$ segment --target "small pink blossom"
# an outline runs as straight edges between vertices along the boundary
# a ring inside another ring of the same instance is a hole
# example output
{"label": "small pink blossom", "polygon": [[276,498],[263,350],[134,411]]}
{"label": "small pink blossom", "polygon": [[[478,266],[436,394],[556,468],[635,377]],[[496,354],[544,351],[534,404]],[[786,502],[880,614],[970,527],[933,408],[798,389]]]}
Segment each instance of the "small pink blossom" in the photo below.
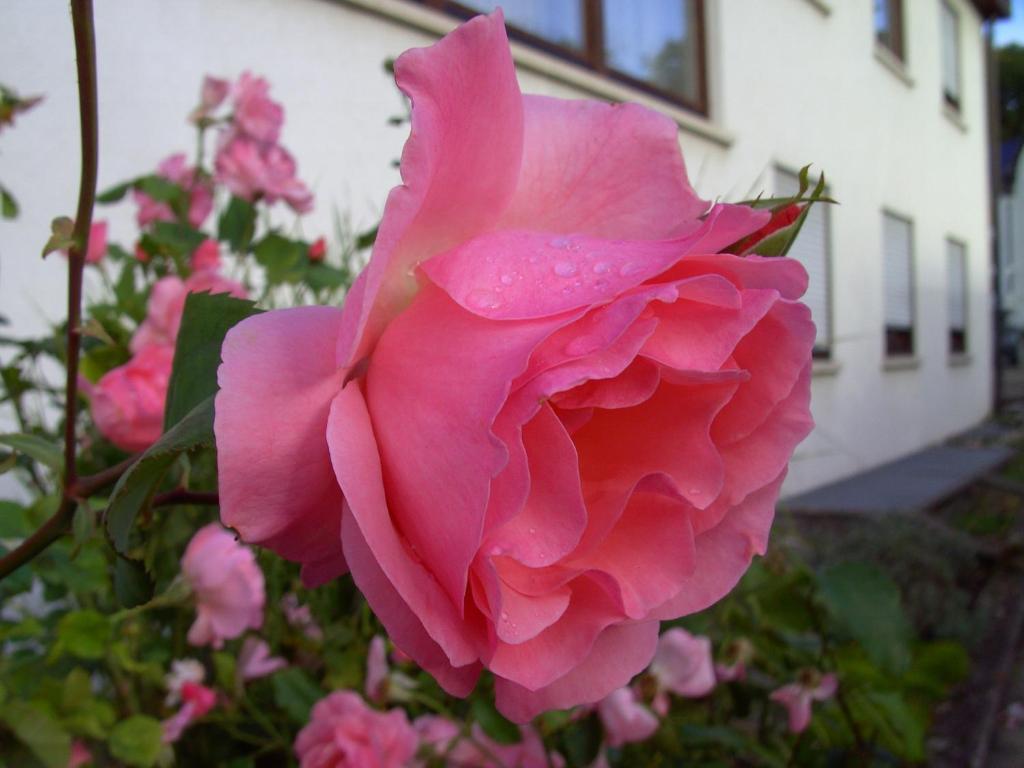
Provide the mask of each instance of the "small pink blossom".
{"label": "small pink blossom", "polygon": [[71,742],[70,754],[67,768],[80,768],[93,762],[93,758],[90,751],[82,740],[76,739]]}
{"label": "small pink blossom", "polygon": [[128,453],[143,450],[157,440],[162,433],[165,400],[173,361],[173,347],[153,346],[139,351],[128,363],[108,371],[90,390],[92,416],[100,433],[112,443]]}
{"label": "small pink blossom", "polygon": [[470,732],[470,738],[460,740],[448,753],[448,764],[468,768],[549,768],[563,768],[566,762],[558,752],[547,753],[542,740],[534,728],[527,726],[520,726],[521,741],[513,744],[501,744],[488,737],[478,723],[474,723]]}
{"label": "small pink blossom", "polygon": [[381,703],[387,698],[387,684],[389,670],[387,660],[386,640],[381,636],[377,635],[372,638],[369,646],[367,658],[367,665],[364,690],[367,699],[376,703]]}
{"label": "small pink blossom", "polygon": [[194,722],[205,716],[216,704],[216,692],[198,683],[187,682],[181,688],[182,705],[178,712],[170,718],[163,721],[163,733],[162,740],[166,745],[178,741],[185,730]]}
{"label": "small pink blossom", "polygon": [[692,635],[683,628],[671,628],[660,636],[654,658],[650,666],[650,672],[656,680],[661,691],[668,691],[687,698],[698,698],[706,695],[712,691],[716,683],[711,652],[711,641],[705,637]]}
{"label": "small pink blossom", "polygon": [[604,727],[609,745],[613,747],[621,746],[626,743],[644,741],[656,732],[659,726],[658,718],[646,707],[639,702],[634,691],[627,686],[614,691],[597,705],[597,710]]}
{"label": "small pink blossom", "polygon": [[243,682],[266,676],[288,666],[287,660],[280,657],[274,657],[270,655],[270,649],[267,643],[262,639],[249,636],[243,643],[238,659],[238,671]]}
{"label": "small pink blossom", "polygon": [[282,199],[298,213],[305,213],[312,209],[313,201],[312,195],[303,183],[296,178],[296,165],[294,159],[288,151],[279,145],[263,145],[244,136],[236,135],[229,138],[218,150],[215,160],[217,178],[236,196],[251,201],[261,198],[271,204]]}
{"label": "small pink blossom", "polygon": [[197,617],[187,636],[188,642],[194,645],[210,644],[215,648],[221,648],[224,640],[236,638],[247,629],[257,629],[262,625],[265,596],[263,575],[250,549],[238,543],[233,535],[213,522],[199,530],[188,544],[181,562],[183,574],[194,592],[197,606]]}
{"label": "small pink blossom", "polygon": [[293,593],[287,593],[282,598],[280,603],[282,610],[289,625],[303,632],[307,638],[319,642],[323,637],[323,632],[313,617],[309,605],[300,605],[298,597]]}
{"label": "small pink blossom", "polygon": [[215,239],[209,238],[201,242],[192,255],[190,262],[190,266],[193,271],[209,270],[218,271],[221,265],[220,248],[219,242]]}
{"label": "small pink blossom", "polygon": [[337,691],[320,700],[313,708],[310,722],[300,731],[295,742],[295,749],[301,768],[398,768],[406,766],[416,752],[418,741],[416,732],[409,723],[404,710],[394,709],[384,713],[370,709],[357,694],[350,691]]}
{"label": "small pink blossom", "polygon": [[244,72],[235,84],[234,107],[234,123],[239,131],[261,142],[277,143],[284,118],[284,111],[280,104],[269,98],[269,85],[264,78],[254,76],[248,72]]}
{"label": "small pink blossom", "polygon": [[[188,166],[184,153],[177,153],[167,158],[158,165],[157,174],[185,189],[189,196],[188,222],[194,227],[198,228],[212,211],[213,205],[213,193],[208,180],[198,177],[195,169]],[[135,189],[132,195],[138,207],[136,218],[139,227],[143,228],[156,221],[172,221],[176,218],[174,212],[167,203],[154,200],[142,191]]]}
{"label": "small pink blossom", "polygon": [[715,672],[717,680],[723,682],[740,681],[746,679],[746,667],[754,656],[754,648],[751,642],[745,638],[739,638],[729,644],[725,652],[725,663],[715,663]]}
{"label": "small pink blossom", "polygon": [[164,682],[168,692],[164,702],[168,706],[175,706],[181,699],[182,687],[187,683],[200,684],[205,678],[205,668],[197,659],[187,658],[172,661],[171,670],[165,677]]}
{"label": "small pink blossom", "polygon": [[321,237],[310,244],[308,251],[308,256],[311,262],[319,262],[324,260],[326,253],[326,243],[325,238]]}
{"label": "small pink blossom", "polygon": [[420,745],[427,748],[433,757],[441,758],[446,756],[460,737],[461,733],[460,727],[451,721],[443,717],[435,715],[422,715],[413,722],[413,727],[419,737]]}
{"label": "small pink blossom", "polygon": [[230,88],[229,83],[225,80],[207,75],[203,81],[200,94],[200,103],[190,116],[190,121],[197,122],[209,116],[226,98]]}
{"label": "small pink blossom", "polygon": [[797,681],[779,688],[772,692],[770,698],[784,706],[788,713],[788,728],[793,733],[800,733],[806,729],[811,719],[812,701],[825,701],[834,696],[838,685],[836,675],[830,674],[820,675],[811,669],[800,674]]}

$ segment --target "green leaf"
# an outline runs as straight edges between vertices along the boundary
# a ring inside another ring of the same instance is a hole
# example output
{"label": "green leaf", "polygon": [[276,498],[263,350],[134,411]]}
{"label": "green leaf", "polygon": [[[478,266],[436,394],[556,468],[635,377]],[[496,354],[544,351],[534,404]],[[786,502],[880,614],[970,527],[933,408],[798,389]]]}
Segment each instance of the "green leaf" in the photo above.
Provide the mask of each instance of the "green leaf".
{"label": "green leaf", "polygon": [[137,514],[148,505],[165,474],[182,453],[213,444],[213,399],[209,398],[198,405],[148,449],[119,479],[112,492],[106,514],[106,526],[108,535],[116,551],[126,555],[131,545],[130,536]]}
{"label": "green leaf", "polygon": [[0,500],[0,539],[18,539],[29,535],[33,529],[27,517],[25,508],[15,502],[7,500]]}
{"label": "green leaf", "polygon": [[103,204],[109,204],[117,202],[124,198],[128,191],[136,184],[136,180],[131,180],[108,188],[96,196],[96,202]]}
{"label": "green leaf", "polygon": [[217,390],[217,369],[220,363],[221,346],[227,331],[242,320],[259,312],[254,303],[225,294],[191,293],[187,296],[177,339],[173,367],[169,383],[165,409],[164,428],[168,429],[179,422],[190,411],[204,400],[213,396]]}
{"label": "green leaf", "polygon": [[87,609],[68,613],[61,618],[57,628],[58,643],[60,647],[78,658],[94,660],[103,657],[112,636],[112,626],[109,620],[97,611]]}
{"label": "green leaf", "polygon": [[328,265],[320,263],[314,263],[309,266],[305,274],[305,281],[316,291],[325,289],[334,290],[346,286],[349,281],[349,275],[347,271]]}
{"label": "green leaf", "polygon": [[378,234],[379,224],[371,229],[359,234],[356,239],[356,249],[361,250],[370,247],[375,243]]}
{"label": "green leaf", "polygon": [[70,249],[75,243],[73,235],[74,227],[74,222],[66,216],[54,218],[51,224],[51,235],[44,246],[42,253],[44,258],[51,252]]}
{"label": "green leaf", "polygon": [[109,746],[112,756],[131,766],[138,768],[149,768],[155,764],[161,750],[163,729],[158,721],[150,717],[142,715],[135,715],[117,724],[110,733]]}
{"label": "green leaf", "polygon": [[302,669],[295,667],[289,667],[274,674],[271,679],[275,703],[297,724],[303,724],[308,723],[310,708],[323,696],[323,692]]}
{"label": "green leaf", "polygon": [[480,724],[486,734],[500,744],[513,744],[521,741],[521,733],[518,727],[498,712],[490,698],[477,697],[472,699],[470,708],[474,720]]}
{"label": "green leaf", "polygon": [[215,678],[219,687],[226,691],[234,691],[236,683],[236,659],[232,654],[221,651],[214,653],[213,658],[215,673]]}
{"label": "green leaf", "polygon": [[17,202],[12,193],[6,188],[0,185],[0,217],[7,219],[13,219],[19,214],[19,208]]}
{"label": "green leaf", "polygon": [[205,238],[204,234],[188,225],[172,221],[156,221],[149,236],[162,253],[174,257],[184,258],[190,256]]}
{"label": "green leaf", "polygon": [[63,469],[63,456],[60,448],[44,438],[37,435],[22,433],[12,433],[0,435],[0,444],[5,445],[20,453],[21,453],[58,472]]}
{"label": "green leaf", "polygon": [[950,688],[965,679],[970,671],[971,663],[969,655],[963,646],[953,641],[937,641],[919,646],[914,655],[910,668],[905,677],[905,684],[937,701],[945,698]]}
{"label": "green leaf", "polygon": [[257,262],[265,268],[268,282],[273,285],[289,282],[297,282],[305,275],[307,246],[300,241],[293,241],[273,231],[255,245],[253,252]]}
{"label": "green leaf", "polygon": [[829,567],[818,576],[821,597],[840,628],[862,646],[872,661],[891,672],[900,673],[907,669],[910,660],[909,645],[911,638],[911,629],[902,607],[898,587],[887,575],[872,565],[858,562],[844,562]]}
{"label": "green leaf", "polygon": [[133,186],[155,201],[161,202],[172,203],[184,197],[184,190],[178,185],[160,175],[148,175],[135,180]]}
{"label": "green leaf", "polygon": [[592,764],[601,748],[602,744],[603,730],[597,715],[593,713],[574,724],[563,732],[563,740],[566,756],[572,766],[588,766]]}
{"label": "green leaf", "polygon": [[155,584],[140,561],[117,555],[114,567],[114,585],[116,597],[121,605],[126,608],[131,608],[148,602],[153,596],[155,589]]}
{"label": "green leaf", "polygon": [[238,197],[232,197],[227,207],[221,215],[218,222],[218,239],[228,242],[233,252],[242,253],[247,250],[255,232],[256,210],[252,204]]}
{"label": "green leaf", "polygon": [[65,768],[70,758],[70,736],[44,707],[19,701],[11,701],[0,708],[0,719],[14,734],[47,768]]}

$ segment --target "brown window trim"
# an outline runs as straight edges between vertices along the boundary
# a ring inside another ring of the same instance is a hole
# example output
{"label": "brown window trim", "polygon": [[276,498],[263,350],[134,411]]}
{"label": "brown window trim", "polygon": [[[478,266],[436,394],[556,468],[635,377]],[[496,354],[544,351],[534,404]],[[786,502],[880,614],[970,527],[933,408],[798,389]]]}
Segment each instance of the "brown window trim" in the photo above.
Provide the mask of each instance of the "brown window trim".
{"label": "brown window trim", "polygon": [[[702,116],[708,116],[708,97],[704,0],[695,0],[698,64],[698,100],[692,101],[607,66],[604,59],[603,30],[603,11],[602,0],[579,0],[582,6],[584,29],[582,50],[560,46],[510,24],[507,25],[510,37],[562,59],[600,74],[637,90],[656,97],[674,106],[681,107]],[[479,11],[449,0],[409,0],[463,19],[478,15]]]}
{"label": "brown window trim", "polygon": [[890,43],[886,43],[879,37],[877,28],[875,32],[876,42],[887,49],[897,60],[904,64],[906,63],[905,55],[903,13],[903,0],[885,0],[889,12],[890,34]]}

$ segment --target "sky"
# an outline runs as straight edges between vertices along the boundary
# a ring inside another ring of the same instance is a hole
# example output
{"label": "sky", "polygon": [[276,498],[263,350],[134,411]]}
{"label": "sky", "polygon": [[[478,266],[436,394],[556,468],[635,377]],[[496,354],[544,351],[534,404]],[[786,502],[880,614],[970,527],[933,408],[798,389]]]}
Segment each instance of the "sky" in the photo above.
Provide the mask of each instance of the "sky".
{"label": "sky", "polygon": [[1024,0],[1012,0],[1011,18],[998,22],[995,26],[994,36],[996,45],[1000,46],[1010,43],[1024,44]]}

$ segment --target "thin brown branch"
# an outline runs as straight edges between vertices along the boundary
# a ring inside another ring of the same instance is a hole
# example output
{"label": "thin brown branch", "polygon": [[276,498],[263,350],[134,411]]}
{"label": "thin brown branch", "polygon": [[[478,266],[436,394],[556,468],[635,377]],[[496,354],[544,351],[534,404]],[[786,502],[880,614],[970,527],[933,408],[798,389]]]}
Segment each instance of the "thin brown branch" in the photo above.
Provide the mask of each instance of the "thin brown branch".
{"label": "thin brown branch", "polygon": [[97,81],[92,0],[72,0],[71,6],[79,87],[79,104],[81,147],[81,171],[78,202],[73,233],[74,245],[69,249],[68,306],[66,364],[63,495],[56,513],[17,547],[0,559],[0,580],[30,560],[67,532],[71,525],[77,505],[75,490],[78,486],[76,452],[77,391],[81,335],[82,278],[96,191],[98,160]]}

